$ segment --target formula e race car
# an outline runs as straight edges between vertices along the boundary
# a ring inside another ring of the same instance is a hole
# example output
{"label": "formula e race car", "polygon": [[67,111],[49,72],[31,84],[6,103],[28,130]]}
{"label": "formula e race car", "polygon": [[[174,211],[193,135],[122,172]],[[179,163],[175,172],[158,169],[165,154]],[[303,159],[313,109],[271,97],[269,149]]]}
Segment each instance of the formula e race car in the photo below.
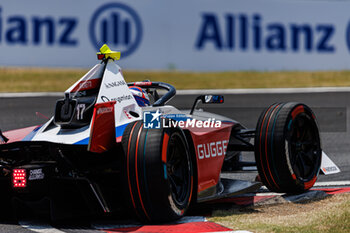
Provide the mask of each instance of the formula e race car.
{"label": "formula e race car", "polygon": [[[194,101],[192,109],[183,111],[166,104],[176,93],[175,87],[167,83],[146,81],[127,83],[124,79],[121,69],[115,62],[120,56],[120,52],[113,52],[105,44],[97,55],[100,62],[64,93],[64,98],[57,101],[53,117],[49,121],[42,125],[0,133],[0,166],[1,208],[13,208],[17,216],[28,209],[40,212],[49,212],[53,220],[84,215],[106,214],[116,212],[133,212],[140,220],[148,222],[158,222],[174,220],[183,216],[191,205],[255,191],[263,184],[273,192],[303,192],[311,188],[316,181],[320,170],[322,153],[319,132],[314,113],[309,107],[301,103],[276,103],[267,108],[261,115],[257,123],[256,129],[247,129],[237,121],[216,114],[195,110],[199,102],[206,104],[219,104],[224,102],[224,97],[220,95],[200,95]],[[260,181],[249,181],[220,178],[221,173],[226,170],[238,170],[247,165],[257,165]],[[141,88],[149,96],[150,104],[140,107],[131,91],[130,86]],[[245,163],[240,159],[241,151],[253,151],[255,155],[255,163]]]}

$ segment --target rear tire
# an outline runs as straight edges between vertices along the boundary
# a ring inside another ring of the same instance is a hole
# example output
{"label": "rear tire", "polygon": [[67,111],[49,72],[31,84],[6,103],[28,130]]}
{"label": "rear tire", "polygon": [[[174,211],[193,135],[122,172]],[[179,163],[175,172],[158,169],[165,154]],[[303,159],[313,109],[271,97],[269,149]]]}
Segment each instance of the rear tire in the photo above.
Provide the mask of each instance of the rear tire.
{"label": "rear tire", "polygon": [[124,152],[123,176],[125,185],[124,187],[127,191],[125,196],[129,200],[129,204],[134,210],[139,219],[146,222],[158,222],[171,221],[182,217],[185,213],[191,201],[193,186],[193,173],[191,159],[185,136],[182,130],[178,128],[154,129],[150,129],[144,128],[142,121],[131,123],[126,127],[122,141]]}
{"label": "rear tire", "polygon": [[287,192],[294,193],[306,191],[312,187],[316,181],[320,168],[322,152],[320,142],[319,132],[315,116],[310,108],[304,104],[296,103],[278,103],[272,105],[263,112],[260,117],[257,124],[255,138],[255,157],[260,177],[265,186],[272,191],[279,192]]}

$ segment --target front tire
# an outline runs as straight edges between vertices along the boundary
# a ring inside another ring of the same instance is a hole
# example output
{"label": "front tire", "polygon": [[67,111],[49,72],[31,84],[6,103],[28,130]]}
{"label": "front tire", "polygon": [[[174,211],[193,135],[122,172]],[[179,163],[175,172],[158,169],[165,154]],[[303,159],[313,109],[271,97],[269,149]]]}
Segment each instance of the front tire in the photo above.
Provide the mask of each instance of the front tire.
{"label": "front tire", "polygon": [[257,123],[255,139],[255,157],[260,177],[265,186],[272,191],[294,193],[306,191],[312,187],[316,181],[320,168],[322,152],[320,142],[319,132],[315,116],[310,108],[304,104],[296,103],[278,103],[272,105],[262,113]]}
{"label": "front tire", "polygon": [[123,174],[126,192],[126,197],[129,201],[130,205],[135,211],[140,220],[147,222],[160,222],[176,220],[184,215],[191,201],[193,186],[193,175],[192,164],[188,146],[185,136],[182,130],[178,128],[156,129],[150,129],[144,128],[142,120],[128,124],[123,135],[122,143],[124,151],[124,165]]}

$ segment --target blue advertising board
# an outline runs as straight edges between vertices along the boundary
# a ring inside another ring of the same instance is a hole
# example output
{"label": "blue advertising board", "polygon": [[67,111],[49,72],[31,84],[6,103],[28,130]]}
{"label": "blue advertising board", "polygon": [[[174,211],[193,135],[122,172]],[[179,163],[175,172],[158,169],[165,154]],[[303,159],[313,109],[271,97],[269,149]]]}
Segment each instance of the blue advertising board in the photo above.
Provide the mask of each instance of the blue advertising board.
{"label": "blue advertising board", "polygon": [[107,43],[112,49],[121,51],[120,66],[130,69],[169,69],[203,71],[232,70],[337,70],[350,68],[350,16],[348,12],[350,1],[318,1],[236,0],[186,0],[172,1],[168,0],[118,1],[104,0],[100,1],[84,0],[69,1],[65,0],[56,1],[52,0],[13,0],[0,3],[0,66],[74,67],[89,67],[96,62],[95,53],[102,44]]}

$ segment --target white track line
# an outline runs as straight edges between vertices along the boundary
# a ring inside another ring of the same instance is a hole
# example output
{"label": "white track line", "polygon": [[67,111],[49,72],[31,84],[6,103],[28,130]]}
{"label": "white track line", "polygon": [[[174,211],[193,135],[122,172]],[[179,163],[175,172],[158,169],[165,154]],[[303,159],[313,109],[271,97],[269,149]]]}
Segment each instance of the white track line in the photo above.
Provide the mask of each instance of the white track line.
{"label": "white track line", "polygon": [[[350,181],[330,181],[328,182],[316,182],[313,187],[317,187],[334,186],[350,186]],[[280,193],[270,192],[266,191],[268,192],[262,192],[254,194],[245,194],[248,196],[281,196],[287,193]],[[269,190],[264,186],[260,187],[264,190]]]}
{"label": "white track line", "polygon": [[331,181],[327,182],[316,182],[314,186],[314,187],[327,186],[346,186],[350,185],[350,181]]}
{"label": "white track line", "polygon": [[205,90],[207,89],[199,90],[177,90],[177,94],[179,95],[202,94],[277,94],[300,93],[318,93],[341,92],[350,92],[350,87],[310,87],[308,88],[270,88],[248,89],[211,89]]}
{"label": "white track line", "polygon": [[33,221],[19,221],[19,225],[23,226],[22,227],[35,232],[42,233],[64,233],[64,231],[59,230],[46,223]]}
{"label": "white track line", "polygon": [[285,193],[279,193],[271,192],[267,192],[265,193],[257,193],[254,195],[252,196],[281,196],[287,194]]}

